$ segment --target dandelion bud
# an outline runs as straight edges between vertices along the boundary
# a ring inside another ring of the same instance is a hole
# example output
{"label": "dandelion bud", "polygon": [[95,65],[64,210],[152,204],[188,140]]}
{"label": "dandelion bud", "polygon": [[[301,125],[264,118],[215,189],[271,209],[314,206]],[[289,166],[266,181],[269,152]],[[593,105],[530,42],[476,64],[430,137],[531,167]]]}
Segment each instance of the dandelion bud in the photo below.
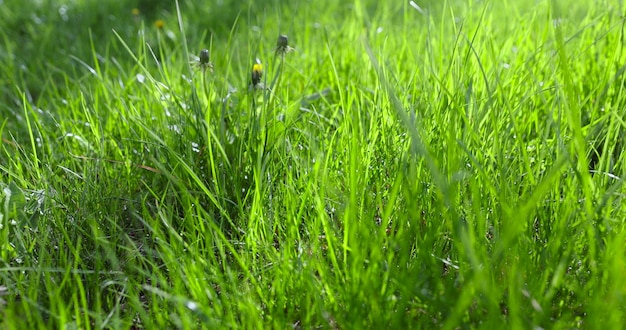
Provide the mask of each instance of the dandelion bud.
{"label": "dandelion bud", "polygon": [[207,49],[202,49],[200,52],[199,57],[195,56],[191,56],[191,63],[190,61],[191,66],[195,69],[200,69],[204,74],[208,70],[212,72],[213,70],[213,65],[210,61],[209,52]]}
{"label": "dandelion bud", "polygon": [[199,61],[200,65],[207,65],[210,63],[209,60],[209,51],[206,49],[202,49],[199,56]]}
{"label": "dandelion bud", "polygon": [[281,48],[286,49],[288,46],[288,39],[287,35],[279,35],[277,42],[277,48]]}
{"label": "dandelion bud", "polygon": [[289,46],[288,38],[287,35],[279,35],[278,40],[277,38],[276,54],[279,55],[277,54],[283,55],[290,52],[294,50],[293,48]]}

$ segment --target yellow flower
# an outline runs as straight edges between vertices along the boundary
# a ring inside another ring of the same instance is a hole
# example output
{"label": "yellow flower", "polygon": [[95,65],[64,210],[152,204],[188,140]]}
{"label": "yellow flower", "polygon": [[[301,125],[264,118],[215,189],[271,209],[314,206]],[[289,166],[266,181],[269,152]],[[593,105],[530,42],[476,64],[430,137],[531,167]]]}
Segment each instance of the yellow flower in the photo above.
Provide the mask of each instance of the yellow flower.
{"label": "yellow flower", "polygon": [[252,70],[251,78],[252,86],[254,87],[258,86],[261,81],[261,80],[263,73],[262,69],[262,65],[259,61],[253,65]]}
{"label": "yellow flower", "polygon": [[154,26],[158,29],[163,29],[165,25],[165,22],[164,21],[159,19],[154,22]]}
{"label": "yellow flower", "polygon": [[139,16],[140,12],[141,11],[137,8],[133,8],[131,11],[132,15],[135,16]]}

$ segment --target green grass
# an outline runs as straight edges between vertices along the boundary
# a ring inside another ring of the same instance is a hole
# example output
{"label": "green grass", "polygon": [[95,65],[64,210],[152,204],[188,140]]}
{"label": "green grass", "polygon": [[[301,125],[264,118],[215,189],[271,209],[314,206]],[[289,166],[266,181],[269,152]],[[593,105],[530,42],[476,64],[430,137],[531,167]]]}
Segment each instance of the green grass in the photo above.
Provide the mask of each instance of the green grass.
{"label": "green grass", "polygon": [[[318,328],[340,329],[365,328],[621,328],[626,320],[625,154],[624,149],[626,99],[623,6],[615,1],[418,1],[419,10],[407,1],[305,1],[179,1],[179,5],[156,1],[31,1],[3,0],[0,9],[0,327],[13,329]],[[214,72],[198,70],[189,60],[208,48]],[[263,65],[262,89],[249,88],[252,66],[258,59]],[[286,33],[295,52],[275,55],[277,35]]]}

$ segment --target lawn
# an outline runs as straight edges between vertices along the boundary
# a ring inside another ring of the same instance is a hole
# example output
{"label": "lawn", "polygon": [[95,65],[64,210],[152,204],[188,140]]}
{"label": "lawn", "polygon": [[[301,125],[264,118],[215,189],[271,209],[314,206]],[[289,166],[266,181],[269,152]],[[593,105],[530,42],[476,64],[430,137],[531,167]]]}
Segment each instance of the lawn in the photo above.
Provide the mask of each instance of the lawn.
{"label": "lawn", "polygon": [[492,1],[266,0],[250,1],[66,0],[40,1],[0,0],[0,329],[171,329],[226,328],[327,329],[500,328],[539,329],[581,328],[620,329],[626,321],[626,154],[625,5],[615,0]]}

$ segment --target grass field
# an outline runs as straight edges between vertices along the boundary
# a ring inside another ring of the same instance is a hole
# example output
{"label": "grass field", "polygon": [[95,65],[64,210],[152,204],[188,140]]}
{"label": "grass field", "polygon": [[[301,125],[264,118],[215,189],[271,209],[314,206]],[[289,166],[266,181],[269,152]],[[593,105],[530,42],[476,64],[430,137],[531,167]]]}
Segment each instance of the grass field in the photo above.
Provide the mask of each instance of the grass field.
{"label": "grass field", "polygon": [[252,2],[238,1],[74,0],[38,1],[0,0],[0,329],[323,328],[327,329],[500,328],[539,329],[581,328],[620,329],[626,321],[626,202],[625,172],[626,99],[623,1],[606,0],[402,1],[260,0]]}

